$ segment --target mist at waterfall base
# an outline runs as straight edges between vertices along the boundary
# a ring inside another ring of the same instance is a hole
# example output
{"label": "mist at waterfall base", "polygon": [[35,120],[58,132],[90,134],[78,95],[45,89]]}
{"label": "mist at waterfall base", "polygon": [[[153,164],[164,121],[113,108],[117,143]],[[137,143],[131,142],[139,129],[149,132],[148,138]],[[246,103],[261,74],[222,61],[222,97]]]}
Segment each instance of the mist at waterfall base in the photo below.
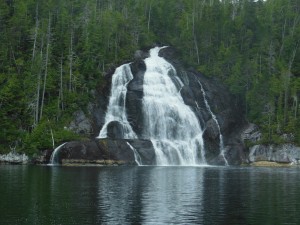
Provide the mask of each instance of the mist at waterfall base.
{"label": "mist at waterfall base", "polygon": [[0,225],[38,225],[43,224],[62,225],[81,224],[87,225],[110,224],[186,224],[228,225],[265,224],[295,225],[299,224],[300,218],[300,174],[297,168],[268,168],[230,167],[138,167],[134,166],[118,167],[61,167],[1,165],[0,170],[0,210]]}
{"label": "mist at waterfall base", "polygon": [[[137,135],[133,130],[127,118],[126,111],[126,96],[128,83],[134,78],[130,68],[130,64],[125,64],[117,68],[112,78],[112,82],[111,93],[105,119],[105,123],[101,130],[98,138],[107,138],[107,128],[110,122],[117,121],[122,126],[123,136],[124,139],[135,139],[142,135],[142,138],[151,140],[155,151],[157,165],[186,165],[190,166],[201,165],[206,165],[205,152],[205,148],[203,138],[203,130],[195,114],[191,108],[185,104],[180,92],[183,84],[176,73],[176,69],[168,62],[163,58],[159,56],[159,51],[163,48],[155,47],[149,51],[149,57],[144,60],[146,67],[143,82],[143,98],[142,102],[143,122],[143,129],[141,134]],[[227,166],[228,164],[224,154],[223,137],[216,117],[212,112],[206,99],[204,89],[201,87],[207,108],[218,127],[220,135],[220,154],[224,159]],[[139,158],[138,151],[134,150],[135,159]],[[135,161],[139,165],[142,163]]]}

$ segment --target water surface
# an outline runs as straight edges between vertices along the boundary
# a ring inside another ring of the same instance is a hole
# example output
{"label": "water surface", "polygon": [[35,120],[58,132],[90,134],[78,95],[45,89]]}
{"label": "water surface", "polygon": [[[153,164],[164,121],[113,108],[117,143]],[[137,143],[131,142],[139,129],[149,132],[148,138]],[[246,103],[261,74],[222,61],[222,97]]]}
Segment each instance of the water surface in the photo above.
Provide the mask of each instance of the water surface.
{"label": "water surface", "polygon": [[0,168],[0,225],[25,224],[31,225],[58,224],[179,224],[265,224],[299,224],[300,218],[300,174],[298,169],[282,168],[204,167],[58,167],[36,166],[2,166]]}

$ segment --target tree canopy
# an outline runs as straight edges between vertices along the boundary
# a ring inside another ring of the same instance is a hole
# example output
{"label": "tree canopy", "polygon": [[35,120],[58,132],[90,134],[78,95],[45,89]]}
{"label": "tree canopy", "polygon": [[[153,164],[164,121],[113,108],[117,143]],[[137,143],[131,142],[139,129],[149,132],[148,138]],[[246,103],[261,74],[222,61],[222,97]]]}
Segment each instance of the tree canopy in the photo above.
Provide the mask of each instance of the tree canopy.
{"label": "tree canopy", "polygon": [[208,76],[215,77],[224,82],[242,105],[248,120],[258,124],[263,132],[263,142],[278,143],[282,134],[294,134],[296,143],[300,143],[299,95],[300,91],[300,2],[296,0],[221,0],[126,0],[47,0],[7,0],[0,2],[0,112],[1,118],[0,153],[14,149],[32,154],[38,150],[52,146],[51,135],[54,135],[57,142],[69,140],[78,137],[73,133],[62,128],[72,120],[72,113],[78,109],[85,108],[94,89],[100,85],[107,70],[131,58],[135,50],[159,43],[175,46],[180,51],[185,63],[196,68]]}

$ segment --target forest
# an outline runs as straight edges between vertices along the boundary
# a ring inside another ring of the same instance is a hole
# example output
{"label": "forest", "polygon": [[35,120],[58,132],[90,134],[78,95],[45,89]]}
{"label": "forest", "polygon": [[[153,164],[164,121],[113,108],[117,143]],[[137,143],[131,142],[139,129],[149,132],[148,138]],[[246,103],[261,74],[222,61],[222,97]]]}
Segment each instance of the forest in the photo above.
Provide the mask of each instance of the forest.
{"label": "forest", "polygon": [[300,0],[294,0],[177,0],[54,0],[2,0],[0,4],[0,116],[1,120],[0,145],[0,154],[14,150],[32,155],[39,150],[49,148],[64,141],[83,138],[67,129],[63,129],[71,122],[74,111],[81,109],[85,111],[95,89],[100,86],[107,71],[133,58],[134,52],[138,49],[144,49],[157,44],[173,46],[179,51],[184,64],[194,68],[226,85],[242,108],[248,121],[259,126],[263,135],[261,142],[278,144],[287,140],[281,137],[286,133],[292,136],[290,141],[300,145],[300,114],[299,109],[300,85]]}

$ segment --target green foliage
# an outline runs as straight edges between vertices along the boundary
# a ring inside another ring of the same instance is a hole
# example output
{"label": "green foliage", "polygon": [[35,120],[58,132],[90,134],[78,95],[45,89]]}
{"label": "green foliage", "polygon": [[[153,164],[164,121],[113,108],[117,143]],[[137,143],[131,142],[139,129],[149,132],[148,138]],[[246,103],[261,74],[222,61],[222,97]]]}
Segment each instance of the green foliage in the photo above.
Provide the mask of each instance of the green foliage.
{"label": "green foliage", "polygon": [[0,113],[1,119],[0,152],[8,151],[11,147],[31,153],[46,148],[52,147],[51,137],[49,132],[52,128],[56,143],[78,137],[63,129],[71,121],[72,115],[78,109],[85,110],[89,100],[91,91],[97,89],[103,80],[103,75],[112,68],[132,58],[135,50],[148,47],[156,43],[176,46],[182,54],[184,64],[195,67],[208,76],[216,77],[226,84],[239,101],[249,120],[257,123],[263,129],[263,136],[267,142],[279,142],[282,133],[295,133],[296,142],[300,143],[299,118],[300,79],[300,56],[299,52],[300,38],[300,2],[294,0],[262,1],[255,2],[248,0],[231,1],[151,0],[129,1],[109,0],[45,1],[39,0],[24,0],[20,1],[0,1]]}
{"label": "green foliage", "polygon": [[[38,151],[40,149],[51,149],[57,146],[62,143],[65,142],[73,140],[78,140],[83,138],[76,134],[71,131],[66,129],[61,126],[59,126],[53,122],[47,121],[41,121],[38,126],[33,129],[32,132],[26,134],[26,135],[23,142],[22,151],[26,152],[28,154],[32,155]],[[53,146],[53,140],[54,142],[54,147]]]}

